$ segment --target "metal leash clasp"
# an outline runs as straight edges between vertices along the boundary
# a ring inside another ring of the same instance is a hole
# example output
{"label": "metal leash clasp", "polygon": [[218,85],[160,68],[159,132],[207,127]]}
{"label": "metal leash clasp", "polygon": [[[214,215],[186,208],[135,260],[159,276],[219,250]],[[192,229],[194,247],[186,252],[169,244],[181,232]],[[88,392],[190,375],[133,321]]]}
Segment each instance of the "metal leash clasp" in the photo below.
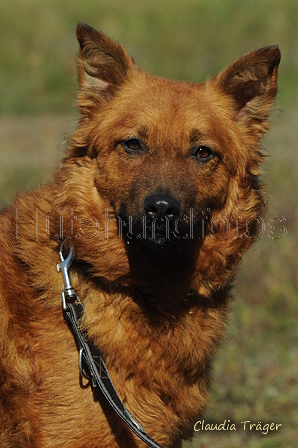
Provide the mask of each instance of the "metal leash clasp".
{"label": "metal leash clasp", "polygon": [[[80,302],[78,297],[76,295],[73,287],[71,284],[68,270],[71,266],[74,259],[74,250],[73,246],[70,246],[70,251],[66,259],[64,259],[63,255],[64,239],[60,245],[59,256],[61,261],[56,266],[58,272],[62,272],[64,280],[65,285],[65,289],[61,292],[62,298],[62,307],[64,311],[67,311],[67,298]],[[85,373],[83,366],[83,357],[84,349],[82,346],[79,350],[79,370],[82,377],[90,381],[90,377]],[[72,329],[77,323],[77,317],[74,313],[74,317],[75,325],[71,319]]]}
{"label": "metal leash clasp", "polygon": [[61,294],[62,294],[62,306],[65,311],[67,308],[66,300],[68,296],[68,298],[75,297],[75,292],[73,287],[71,284],[68,270],[71,266],[74,259],[74,250],[73,246],[70,247],[70,251],[66,259],[64,259],[63,254],[64,240],[63,240],[60,245],[59,255],[61,260],[60,263],[58,263],[56,267],[58,272],[62,272],[64,280],[65,285],[65,289],[64,290]]}

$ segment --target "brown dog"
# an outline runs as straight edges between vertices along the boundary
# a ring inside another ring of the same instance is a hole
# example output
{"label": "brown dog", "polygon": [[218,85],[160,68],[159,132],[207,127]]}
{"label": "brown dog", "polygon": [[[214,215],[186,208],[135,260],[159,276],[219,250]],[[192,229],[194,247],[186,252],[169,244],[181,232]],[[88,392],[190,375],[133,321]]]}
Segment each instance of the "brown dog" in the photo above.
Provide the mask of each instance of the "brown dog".
{"label": "brown dog", "polygon": [[264,202],[258,179],[262,157],[260,140],[267,128],[269,111],[274,102],[280,53],[277,47],[270,47],[248,53],[206,83],[177,82],[150,75],[138,68],[125,49],[90,27],[80,24],[77,29],[80,50],[78,62],[79,89],[78,104],[82,117],[72,137],[66,157],[51,183],[15,199],[14,204],[1,212],[0,360],[0,446],[4,448],[58,448],[141,447],[146,446],[118,417],[104,398],[79,376],[77,343],[64,320],[61,305],[61,293],[65,288],[62,274],[57,273],[60,241],[64,241],[64,257],[73,246],[74,260],[70,273],[71,283],[85,308],[80,324],[90,341],[100,350],[116,389],[126,407],[140,422],[151,437],[164,447],[179,447],[182,439],[188,437],[207,403],[210,363],[224,331],[229,302],[229,291],[238,262],[257,236],[259,218]]}

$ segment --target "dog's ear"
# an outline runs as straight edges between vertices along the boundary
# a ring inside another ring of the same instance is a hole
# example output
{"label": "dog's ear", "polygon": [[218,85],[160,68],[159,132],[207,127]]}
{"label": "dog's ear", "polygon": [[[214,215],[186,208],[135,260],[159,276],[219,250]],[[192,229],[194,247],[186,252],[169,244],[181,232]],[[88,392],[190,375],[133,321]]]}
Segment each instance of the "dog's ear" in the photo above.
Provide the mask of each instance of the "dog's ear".
{"label": "dog's ear", "polygon": [[234,100],[236,115],[236,120],[242,124],[249,127],[253,133],[259,137],[267,130],[267,120],[277,92],[277,71],[281,56],[277,46],[270,46],[256,51],[252,51],[236,61],[221,72],[215,77],[214,82],[230,97]]}
{"label": "dog's ear", "polygon": [[106,36],[104,33],[100,32],[86,24],[79,23],[76,32],[77,38],[80,45],[80,50],[78,60],[79,105],[79,108],[83,111],[91,109],[104,99],[109,99],[124,82],[128,76],[131,69],[136,66],[134,61],[122,46],[117,44]]}

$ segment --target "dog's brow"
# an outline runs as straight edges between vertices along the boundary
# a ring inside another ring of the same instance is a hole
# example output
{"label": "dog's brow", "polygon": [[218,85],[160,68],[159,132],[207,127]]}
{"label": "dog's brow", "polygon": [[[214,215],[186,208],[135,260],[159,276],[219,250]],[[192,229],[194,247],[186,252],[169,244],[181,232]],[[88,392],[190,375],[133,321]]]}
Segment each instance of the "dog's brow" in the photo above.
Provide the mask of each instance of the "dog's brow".
{"label": "dog's brow", "polygon": [[139,133],[139,137],[143,138],[141,139],[146,139],[148,135],[148,130],[146,126],[144,125],[142,125],[139,130],[138,135]]}
{"label": "dog's brow", "polygon": [[190,133],[189,135],[189,139],[192,144],[198,142],[205,140],[205,134],[201,131],[197,129],[193,129]]}

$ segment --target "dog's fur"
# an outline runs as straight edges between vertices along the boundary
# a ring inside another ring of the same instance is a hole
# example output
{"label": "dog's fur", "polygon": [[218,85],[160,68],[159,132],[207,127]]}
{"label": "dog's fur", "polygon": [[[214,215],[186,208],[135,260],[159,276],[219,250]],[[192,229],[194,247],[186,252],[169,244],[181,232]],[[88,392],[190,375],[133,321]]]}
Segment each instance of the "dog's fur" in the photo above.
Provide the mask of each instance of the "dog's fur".
{"label": "dog's fur", "polygon": [[80,24],[77,29],[80,51],[78,61],[79,94],[78,103],[82,116],[72,136],[67,153],[52,182],[15,199],[14,204],[1,212],[0,358],[0,447],[5,448],[50,448],[141,447],[145,446],[119,419],[101,396],[95,396],[91,387],[79,378],[77,346],[63,318],[61,307],[61,292],[64,288],[63,277],[55,270],[59,259],[59,243],[64,237],[66,253],[72,243],[75,251],[75,260],[70,272],[72,283],[85,308],[82,325],[102,354],[116,389],[124,403],[154,439],[164,447],[179,447],[183,438],[188,437],[207,403],[211,360],[223,335],[230,300],[229,291],[237,264],[256,237],[264,200],[258,178],[263,158],[260,141],[268,126],[268,115],[276,95],[277,69],[281,56],[277,47],[269,47],[249,53],[225,69],[213,79],[200,84],[172,81],[151,75],[139,69],[124,48],[93,28]]}

